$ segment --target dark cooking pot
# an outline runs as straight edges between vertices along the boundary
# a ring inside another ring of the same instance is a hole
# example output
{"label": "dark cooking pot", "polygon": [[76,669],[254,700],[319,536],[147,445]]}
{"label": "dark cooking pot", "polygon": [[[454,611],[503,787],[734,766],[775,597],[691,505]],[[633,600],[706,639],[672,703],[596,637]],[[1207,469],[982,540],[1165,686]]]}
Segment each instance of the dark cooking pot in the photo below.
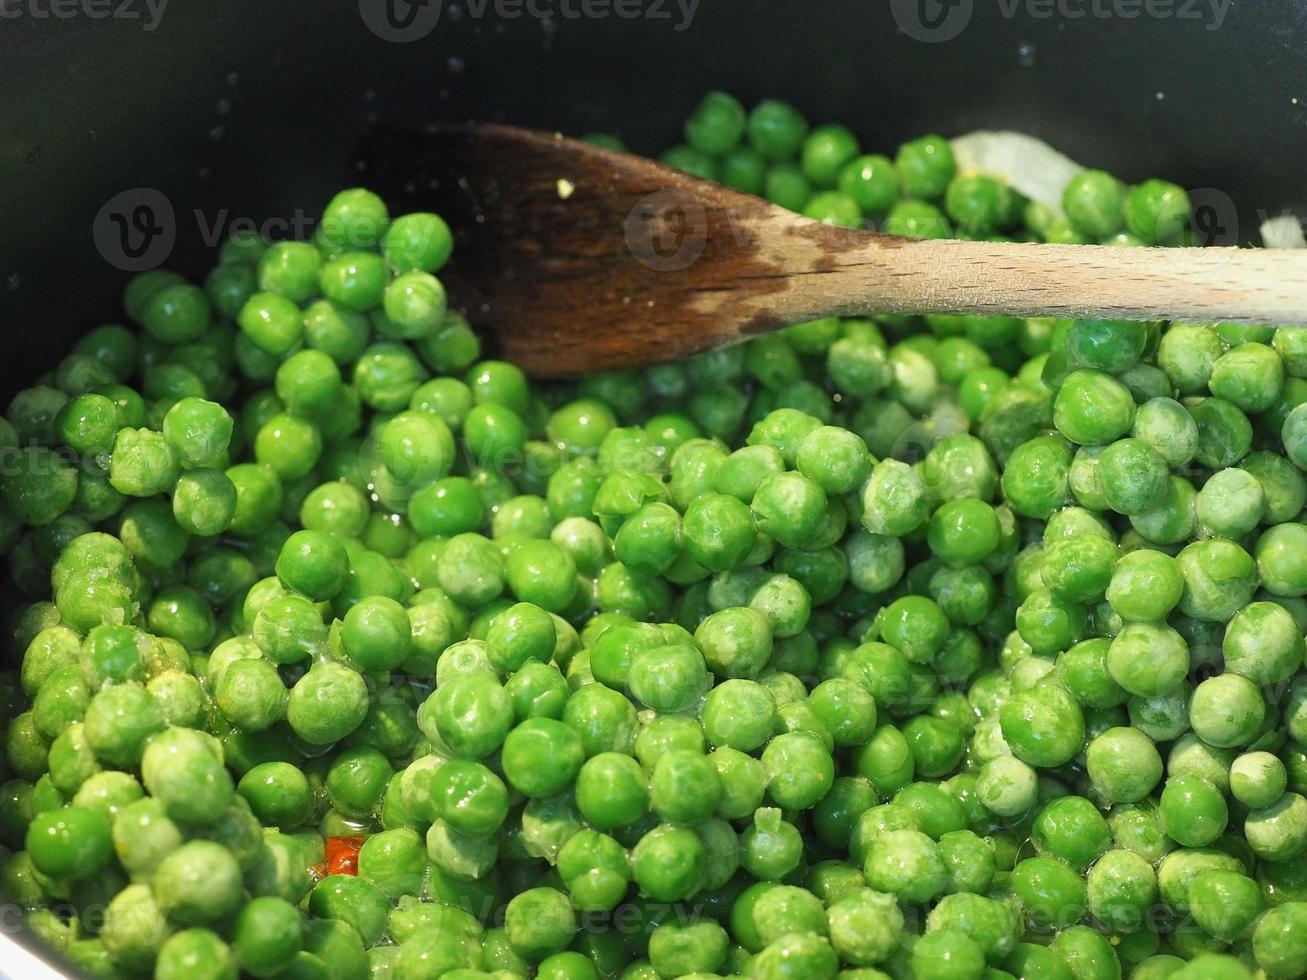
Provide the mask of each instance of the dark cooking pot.
{"label": "dark cooking pot", "polygon": [[[1255,241],[1260,218],[1307,204],[1307,90],[1303,90],[1307,3],[1250,4],[1244,0],[808,0],[420,0],[224,0],[0,0],[0,174],[0,313],[7,364],[1,396],[53,363],[77,333],[118,315],[123,266],[165,260],[186,272],[203,271],[206,245],[235,221],[301,226],[343,182],[367,181],[353,163],[373,122],[460,118],[499,119],[575,133],[598,128],[618,130],[636,149],[655,150],[679,139],[680,121],[708,87],[726,87],[748,102],[772,95],[792,99],[813,119],[852,124],[869,148],[891,149],[902,139],[931,129],[949,135],[977,128],[1015,128],[1041,136],[1079,161],[1137,179],[1161,174],[1191,189],[1224,240]],[[165,228],[146,248],[143,235]]]}
{"label": "dark cooking pot", "polygon": [[[215,239],[239,223],[300,232],[336,188],[369,180],[358,168],[372,127],[395,120],[495,119],[572,132],[616,130],[637,150],[652,151],[678,140],[681,120],[707,88],[726,87],[749,104],[767,95],[792,99],[813,121],[838,120],[856,128],[868,148],[887,150],[921,132],[1011,128],[1038,135],[1078,160],[1136,180],[1157,174],[1184,184],[1207,208],[1207,227],[1224,242],[1255,242],[1262,218],[1307,207],[1307,109],[1303,52],[1307,36],[1307,2],[1253,4],[1245,0],[480,0],[224,0],[0,0],[0,323],[5,364],[2,399],[55,362],[80,331],[120,316],[119,294],[127,272],[165,262],[185,272],[200,273]],[[34,975],[0,948],[0,973]]]}

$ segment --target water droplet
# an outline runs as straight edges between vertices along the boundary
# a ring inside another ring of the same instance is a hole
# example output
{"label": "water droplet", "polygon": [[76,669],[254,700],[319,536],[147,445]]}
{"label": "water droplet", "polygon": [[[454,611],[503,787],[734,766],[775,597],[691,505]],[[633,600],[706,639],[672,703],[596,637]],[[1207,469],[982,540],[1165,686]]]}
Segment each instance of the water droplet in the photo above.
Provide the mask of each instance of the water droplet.
{"label": "water droplet", "polygon": [[226,80],[227,84],[233,86],[239,83],[240,77],[238,72],[232,72],[227,75]]}
{"label": "water droplet", "polygon": [[208,133],[209,138],[214,141],[219,141],[225,136],[225,128],[221,125],[217,125],[210,129]]}
{"label": "water droplet", "polygon": [[450,72],[454,74],[460,74],[465,70],[466,64],[463,58],[458,56],[450,56],[447,61],[447,66]]}
{"label": "water droplet", "polygon": [[1159,101],[1165,100],[1165,92],[1159,91],[1155,93],[1155,98]]}
{"label": "water droplet", "polygon": [[5,281],[6,289],[10,291],[15,291],[21,286],[21,278],[18,272],[14,271],[7,274]]}
{"label": "water droplet", "polygon": [[1037,55],[1037,50],[1035,44],[1028,42],[1021,42],[1018,46],[1018,64],[1022,67],[1031,67],[1036,63]]}
{"label": "water droplet", "polygon": [[375,89],[366,89],[364,95],[365,101],[375,101],[377,98],[377,93]]}
{"label": "water droplet", "polygon": [[225,116],[229,114],[232,108],[231,103],[227,98],[219,98],[215,106],[215,110],[219,116]]}
{"label": "water droplet", "polygon": [[450,23],[457,23],[463,20],[464,16],[464,10],[462,6],[457,4],[451,4],[445,12],[445,16]]}

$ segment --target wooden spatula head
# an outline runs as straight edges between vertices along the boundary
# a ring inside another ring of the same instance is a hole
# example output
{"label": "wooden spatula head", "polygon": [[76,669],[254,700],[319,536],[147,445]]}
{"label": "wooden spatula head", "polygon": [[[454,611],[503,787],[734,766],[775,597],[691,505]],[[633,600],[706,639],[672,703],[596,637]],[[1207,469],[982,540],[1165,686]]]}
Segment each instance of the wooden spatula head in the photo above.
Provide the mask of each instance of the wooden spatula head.
{"label": "wooden spatula head", "polygon": [[441,275],[473,324],[496,333],[503,354],[537,377],[559,377],[676,359],[819,316],[946,312],[1022,316],[1094,316],[1135,320],[1176,319],[1274,324],[1307,323],[1307,251],[1219,248],[1118,248],[1085,245],[909,239],[820,224],[758,199],[640,158],[550,134],[497,125],[397,129],[372,142],[366,179],[400,203],[438,210],[457,235],[454,259]]}
{"label": "wooden spatula head", "polygon": [[487,328],[498,337],[503,354],[536,377],[555,377],[666,361],[717,347],[790,323],[782,298],[794,269],[770,246],[779,227],[796,235],[836,241],[854,233],[803,220],[764,201],[689,176],[643,158],[551,134],[490,124],[434,127],[390,133],[374,160],[392,185],[401,174],[420,200],[443,215],[455,233],[454,258],[440,276],[475,326]]}

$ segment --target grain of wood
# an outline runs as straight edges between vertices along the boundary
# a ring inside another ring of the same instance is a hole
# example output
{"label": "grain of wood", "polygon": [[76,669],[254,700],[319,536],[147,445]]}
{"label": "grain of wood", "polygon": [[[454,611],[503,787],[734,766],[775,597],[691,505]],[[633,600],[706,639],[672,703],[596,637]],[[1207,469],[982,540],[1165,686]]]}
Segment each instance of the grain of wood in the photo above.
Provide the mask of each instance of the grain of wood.
{"label": "grain of wood", "polygon": [[942,312],[1023,316],[1041,315],[1281,324],[1307,322],[1307,252],[1232,248],[1144,248],[912,239],[822,225],[762,200],[637,157],[548,133],[492,124],[403,130],[388,134],[372,169],[381,177],[400,178],[424,205],[440,211],[456,231],[455,259],[441,275],[472,323],[497,334],[503,354],[537,377],[560,377],[677,359],[820,316]]}

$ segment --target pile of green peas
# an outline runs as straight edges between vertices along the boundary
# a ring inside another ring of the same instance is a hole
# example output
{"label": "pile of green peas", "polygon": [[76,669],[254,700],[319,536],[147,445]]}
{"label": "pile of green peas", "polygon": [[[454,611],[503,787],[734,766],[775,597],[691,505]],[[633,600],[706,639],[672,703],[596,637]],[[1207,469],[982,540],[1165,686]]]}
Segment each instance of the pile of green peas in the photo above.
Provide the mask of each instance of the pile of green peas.
{"label": "pile of green peas", "polygon": [[[0,428],[0,540],[16,599],[0,681],[0,890],[30,930],[82,974],[103,978],[375,980],[885,980],[1286,980],[1307,975],[1307,328],[956,316],[821,319],[683,362],[541,386],[483,351],[439,283],[453,237],[435,213],[392,215],[375,193],[353,188],[332,199],[311,242],[232,238],[202,285],[156,270],[127,283],[124,325],[101,325],[9,405]],[[809,125],[793,106],[710,93],[664,161],[825,221],[902,234],[1184,246],[1190,205],[1179,186],[1087,171],[1069,183],[1060,210],[1027,201],[998,177],[959,172],[948,141],[927,135],[886,156],[866,155],[848,128]]]}

